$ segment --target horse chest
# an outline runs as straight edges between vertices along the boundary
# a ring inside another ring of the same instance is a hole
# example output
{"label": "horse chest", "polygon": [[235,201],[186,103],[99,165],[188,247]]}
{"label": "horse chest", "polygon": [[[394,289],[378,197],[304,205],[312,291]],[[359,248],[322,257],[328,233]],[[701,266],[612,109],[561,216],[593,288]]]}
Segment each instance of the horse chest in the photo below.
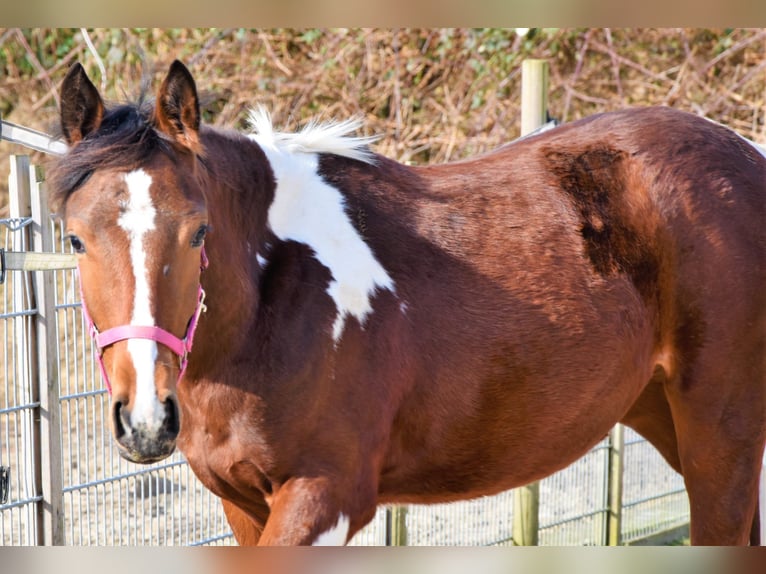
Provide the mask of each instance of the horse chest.
{"label": "horse chest", "polygon": [[[271,482],[265,469],[273,458],[263,433],[256,422],[258,418],[257,409],[249,408],[246,402],[239,402],[240,410],[224,409],[210,402],[191,402],[192,406],[184,408],[185,425],[179,440],[179,446],[195,473],[205,485],[220,496],[234,499],[240,496],[267,495],[271,492]],[[204,409],[199,405],[208,405]]]}

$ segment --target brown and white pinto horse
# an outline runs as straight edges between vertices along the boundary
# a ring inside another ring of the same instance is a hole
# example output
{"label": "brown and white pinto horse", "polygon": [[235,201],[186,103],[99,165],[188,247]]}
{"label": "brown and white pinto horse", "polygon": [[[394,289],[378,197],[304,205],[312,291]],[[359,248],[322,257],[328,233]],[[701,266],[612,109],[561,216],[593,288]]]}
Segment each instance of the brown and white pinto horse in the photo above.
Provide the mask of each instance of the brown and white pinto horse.
{"label": "brown and white pinto horse", "polygon": [[[71,68],[63,84],[61,122],[70,151],[54,168],[50,186],[78,259],[84,302],[94,326],[106,380],[111,385],[113,433],[125,458],[141,463],[165,458],[178,445],[203,483],[221,497],[236,538],[242,544],[343,544],[372,518],[379,503],[450,501],[494,493],[544,477],[579,458],[620,420],[648,438],[685,480],[691,503],[691,538],[696,544],[746,544],[758,536],[758,482],[766,435],[766,157],[738,135],[702,118],[665,108],[634,109],[594,116],[510,144],[478,158],[438,166],[408,167],[370,152],[367,139],[349,137],[355,122],[310,126],[296,134],[275,133],[266,113],[253,113],[254,133],[247,135],[201,126],[195,83],[186,67],[173,62],[153,105],[107,107],[79,64]],[[196,318],[205,306],[183,376]]]}

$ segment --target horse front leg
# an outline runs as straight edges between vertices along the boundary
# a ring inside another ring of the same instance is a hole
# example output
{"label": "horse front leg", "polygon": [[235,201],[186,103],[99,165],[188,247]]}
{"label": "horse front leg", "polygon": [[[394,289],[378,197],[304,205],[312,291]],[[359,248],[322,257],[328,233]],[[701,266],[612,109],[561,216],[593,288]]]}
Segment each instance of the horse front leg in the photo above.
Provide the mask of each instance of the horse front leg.
{"label": "horse front leg", "polygon": [[258,544],[261,537],[268,514],[268,507],[263,501],[263,512],[258,512],[264,516],[256,518],[239,507],[232,502],[224,499],[221,499],[223,509],[234,536],[239,546],[254,546]]}
{"label": "horse front leg", "polygon": [[[289,479],[273,496],[270,514],[258,545],[345,545],[353,535],[372,519],[375,513],[375,498],[373,489],[348,488],[326,477],[302,478]],[[362,490],[370,492],[371,496],[359,497]]]}

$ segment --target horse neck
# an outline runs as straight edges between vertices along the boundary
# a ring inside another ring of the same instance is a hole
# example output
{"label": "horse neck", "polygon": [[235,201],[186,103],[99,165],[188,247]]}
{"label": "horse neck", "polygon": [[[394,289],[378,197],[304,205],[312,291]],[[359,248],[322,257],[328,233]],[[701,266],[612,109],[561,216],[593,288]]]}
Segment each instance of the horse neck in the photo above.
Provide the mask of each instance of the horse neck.
{"label": "horse neck", "polygon": [[258,145],[237,134],[228,134],[208,129],[203,132],[203,142],[206,152],[204,163],[208,166],[206,186],[207,209],[212,230],[204,242],[210,266],[202,273],[201,282],[206,294],[207,311],[200,321],[188,370],[190,378],[203,377],[224,364],[244,343],[246,334],[258,308],[257,275],[258,271],[256,255],[268,239],[266,220],[268,207],[273,199],[274,180],[266,159]]}

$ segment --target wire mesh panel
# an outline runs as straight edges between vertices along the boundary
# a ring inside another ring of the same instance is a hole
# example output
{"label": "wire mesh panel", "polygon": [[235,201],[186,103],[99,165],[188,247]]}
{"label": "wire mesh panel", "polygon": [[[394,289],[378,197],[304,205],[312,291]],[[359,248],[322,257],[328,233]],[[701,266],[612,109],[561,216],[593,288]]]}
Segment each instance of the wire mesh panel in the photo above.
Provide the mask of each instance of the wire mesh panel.
{"label": "wire mesh panel", "polygon": [[[65,519],[65,539],[67,544],[88,545],[190,545],[232,543],[233,539],[219,499],[201,485],[179,452],[162,462],[147,466],[130,463],[120,457],[109,430],[109,399],[94,358],[94,350],[80,309],[77,276],[74,270],[56,271],[57,288],[55,305],[59,338],[60,392],[62,431],[62,471]],[[62,232],[52,223],[59,251],[66,251]]]}
{"label": "wire mesh panel", "polygon": [[513,491],[507,491],[496,495],[460,502],[429,505],[412,505],[407,508],[407,532],[409,545],[447,545],[474,546],[507,544],[511,541],[513,526]]}
{"label": "wire mesh panel", "polygon": [[682,477],[669,466],[653,446],[630,429],[626,429],[625,438],[625,465],[623,483],[623,500],[622,539],[625,544],[665,531],[688,524],[690,518],[688,497]]}
{"label": "wire mesh panel", "polygon": [[[32,377],[32,329],[35,312],[29,275],[25,273],[7,273],[0,287],[2,306],[0,317],[0,331],[2,338],[0,349],[0,544],[5,545],[34,545],[38,543],[37,501],[41,500],[36,482],[37,470],[34,459],[35,443],[34,411],[38,405],[33,396]],[[0,248],[7,250],[23,250],[27,248],[25,228],[30,223],[29,219],[6,220],[0,220]]]}
{"label": "wire mesh panel", "polygon": [[[573,545],[601,545],[607,543],[607,532],[609,468],[609,439],[605,439],[568,467],[540,481],[539,524],[539,544],[560,546]],[[668,466],[654,448],[630,429],[626,429],[623,505],[623,543],[630,543],[688,523],[688,501],[681,477]],[[513,490],[496,495],[463,502],[431,505],[411,505],[406,508],[407,545],[496,545],[512,543],[514,503]],[[376,528],[383,528],[386,524],[380,521]],[[382,515],[379,510],[376,520]]]}
{"label": "wire mesh panel", "polygon": [[[606,511],[606,478],[608,443],[604,440],[583,457],[567,468],[541,481],[539,514],[540,528],[540,545],[568,545],[601,544],[603,539],[603,518]],[[407,518],[408,545],[499,545],[512,544],[514,504],[513,490],[496,495],[463,502],[432,505],[413,505],[408,507]]]}
{"label": "wire mesh panel", "polygon": [[379,507],[373,520],[353,537],[348,546],[383,546],[387,545],[387,513],[385,507]]}
{"label": "wire mesh panel", "polygon": [[607,502],[608,464],[609,440],[605,439],[584,456],[563,470],[542,480],[540,484],[539,544],[560,546],[571,545],[601,545],[605,543],[605,520],[608,509]]}

